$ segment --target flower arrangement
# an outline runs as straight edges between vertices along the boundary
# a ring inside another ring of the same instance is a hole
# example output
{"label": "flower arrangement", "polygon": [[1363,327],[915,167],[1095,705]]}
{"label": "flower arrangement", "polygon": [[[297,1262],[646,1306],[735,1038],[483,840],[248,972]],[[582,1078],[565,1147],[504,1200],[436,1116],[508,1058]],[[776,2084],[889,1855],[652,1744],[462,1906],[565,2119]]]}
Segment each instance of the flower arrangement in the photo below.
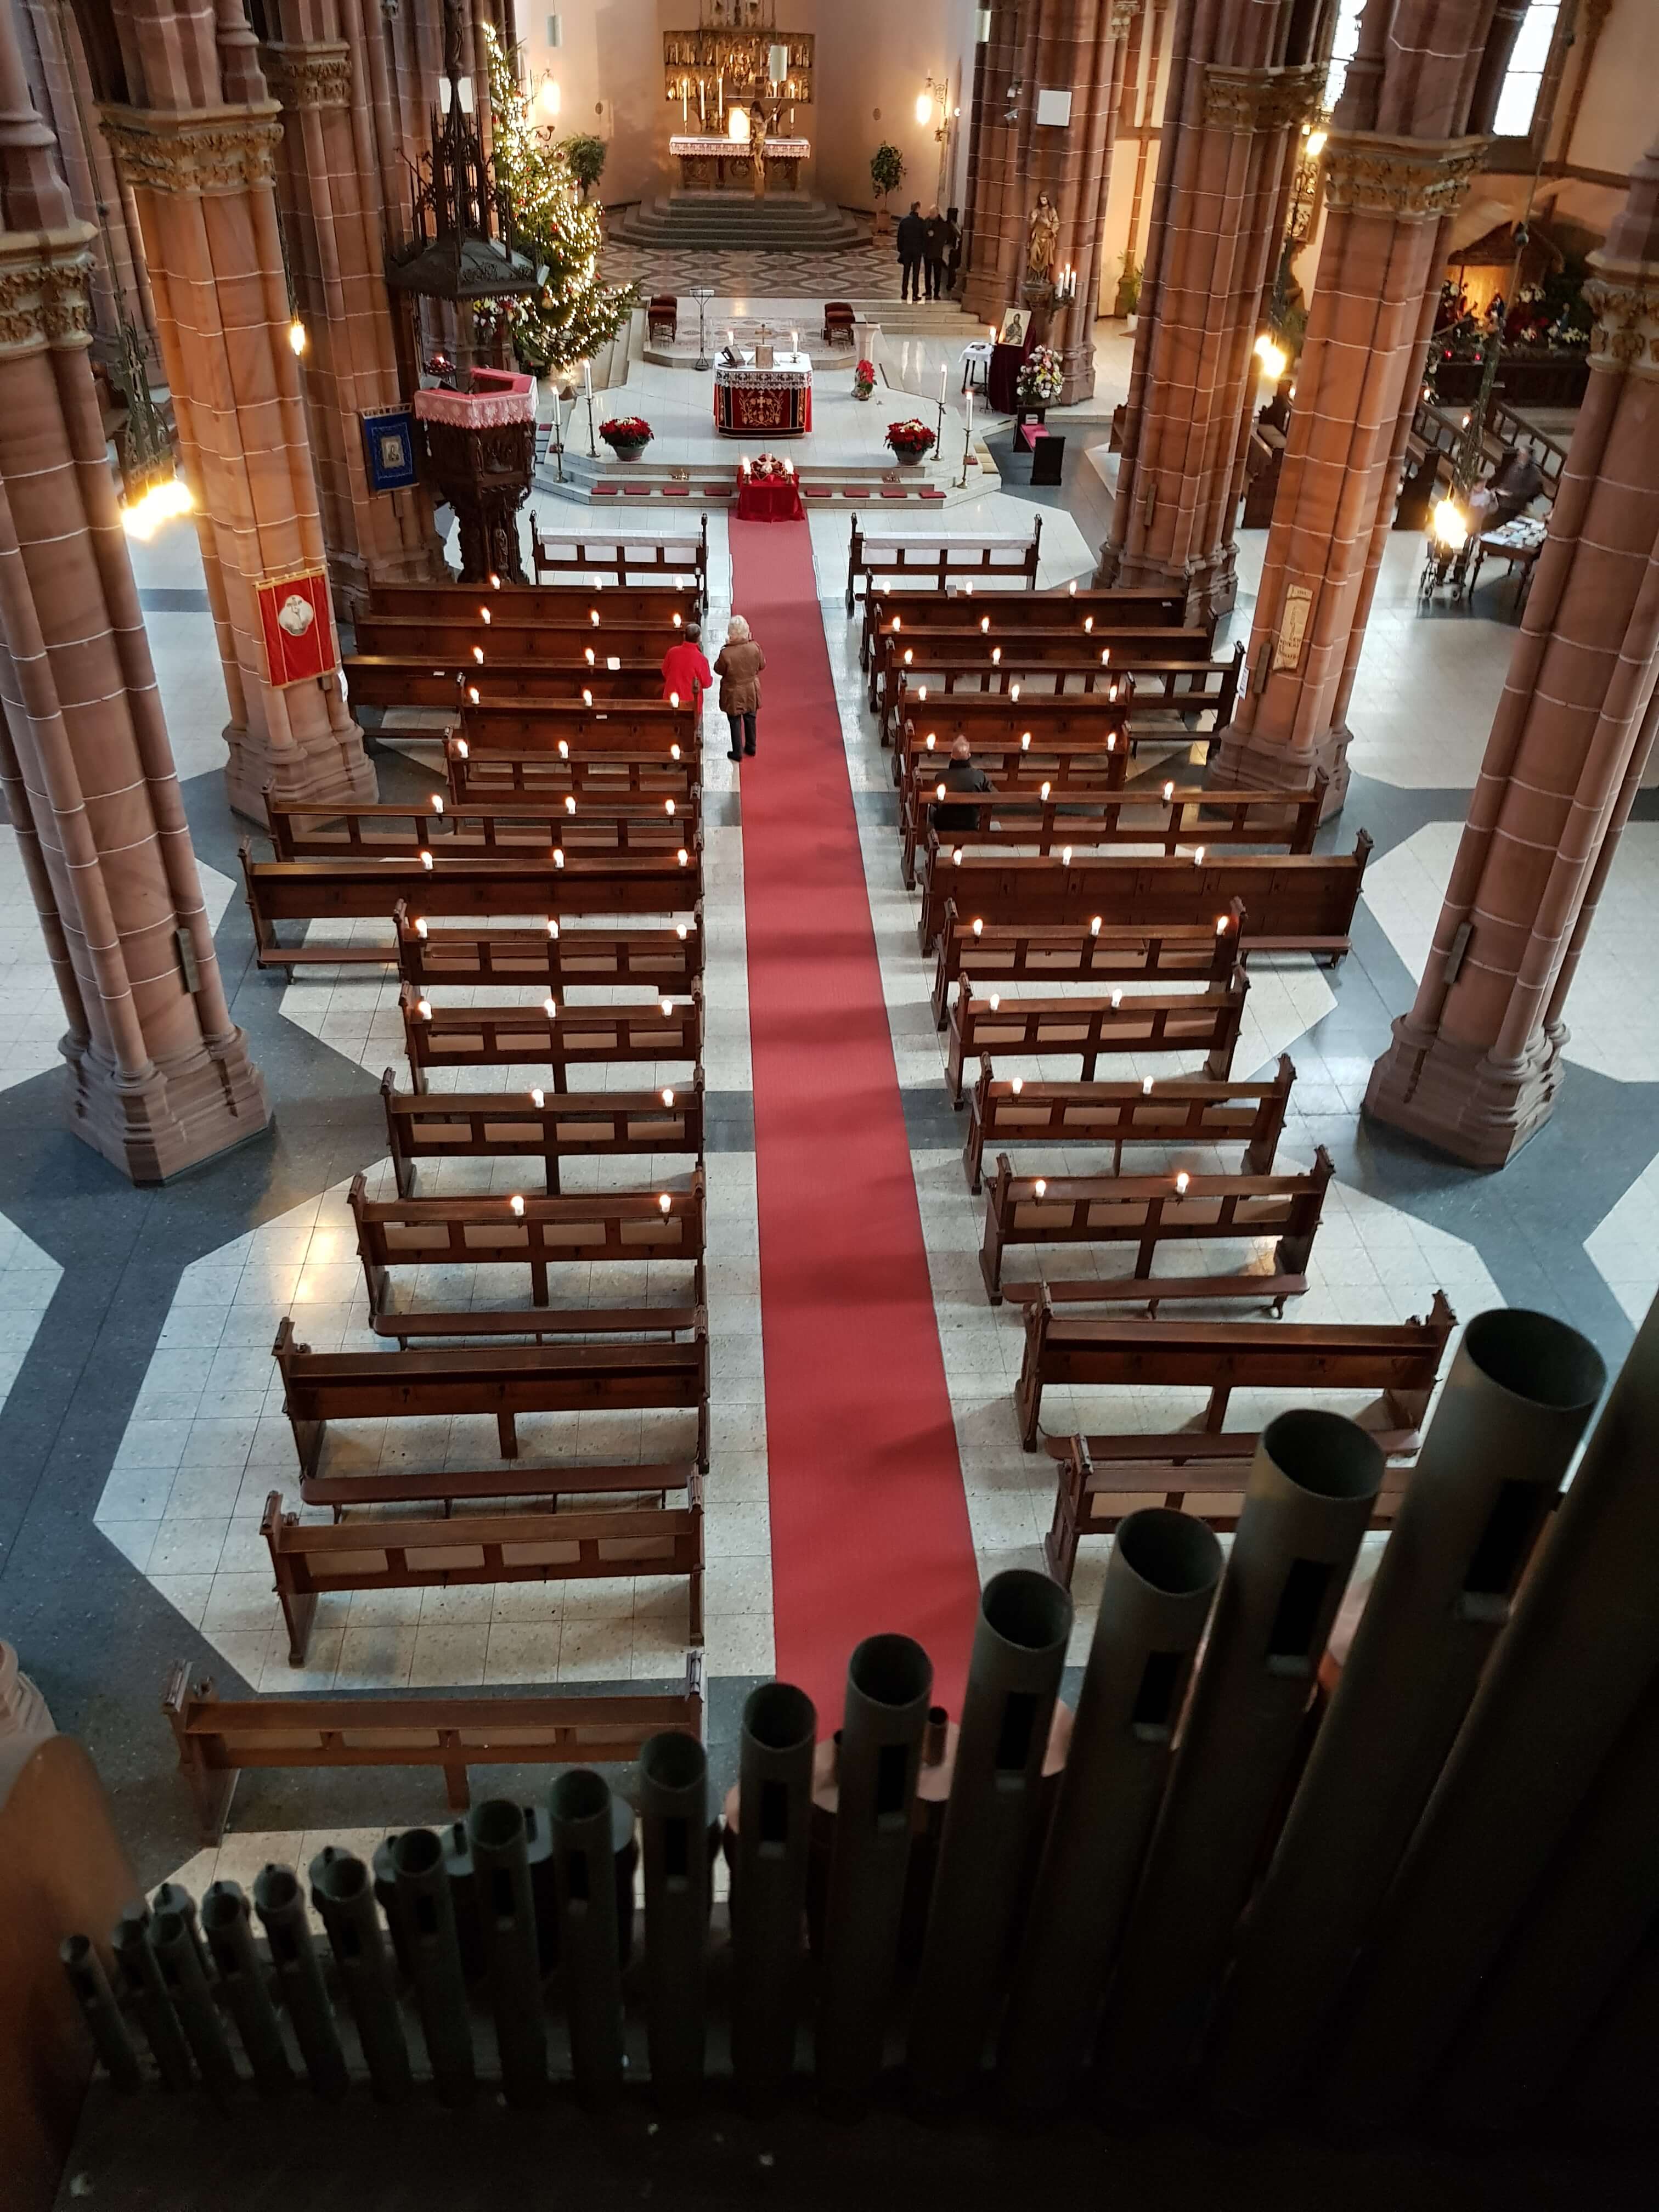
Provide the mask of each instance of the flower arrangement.
{"label": "flower arrangement", "polygon": [[861,359],[856,363],[853,388],[853,398],[861,401],[869,399],[873,391],[875,383],[875,369],[873,362],[867,359]]}
{"label": "flower arrangement", "polygon": [[885,434],[885,441],[901,461],[913,463],[921,461],[936,442],[935,432],[916,417],[890,424]]}
{"label": "flower arrangement", "polygon": [[752,463],[745,461],[743,465],[748,473],[757,481],[783,480],[793,473],[788,465],[781,458],[763,453],[756,457]]}
{"label": "flower arrangement", "polygon": [[1046,405],[1059,399],[1063,383],[1063,366],[1060,354],[1053,348],[1040,345],[1034,348],[1019,369],[1017,389],[1021,404]]}
{"label": "flower arrangement", "polygon": [[648,422],[639,416],[626,416],[609,419],[600,424],[599,434],[617,452],[638,453],[653,440],[653,434]]}

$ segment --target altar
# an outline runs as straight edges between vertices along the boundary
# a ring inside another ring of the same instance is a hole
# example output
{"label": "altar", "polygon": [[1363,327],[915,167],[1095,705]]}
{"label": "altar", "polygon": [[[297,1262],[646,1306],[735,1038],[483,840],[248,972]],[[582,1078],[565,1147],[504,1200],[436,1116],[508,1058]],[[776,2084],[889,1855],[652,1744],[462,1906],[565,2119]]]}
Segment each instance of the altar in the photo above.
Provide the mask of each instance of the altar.
{"label": "altar", "polygon": [[811,431],[812,422],[812,369],[809,356],[804,353],[782,351],[774,354],[769,366],[757,367],[755,352],[750,350],[737,364],[715,363],[714,373],[714,411],[716,431],[724,435],[799,436]]}
{"label": "altar", "polygon": [[[670,155],[679,162],[681,186],[687,190],[754,191],[752,144],[748,141],[712,135],[672,136]],[[808,138],[792,137],[768,137],[761,149],[767,190],[797,191],[801,164],[811,157],[811,143]]]}

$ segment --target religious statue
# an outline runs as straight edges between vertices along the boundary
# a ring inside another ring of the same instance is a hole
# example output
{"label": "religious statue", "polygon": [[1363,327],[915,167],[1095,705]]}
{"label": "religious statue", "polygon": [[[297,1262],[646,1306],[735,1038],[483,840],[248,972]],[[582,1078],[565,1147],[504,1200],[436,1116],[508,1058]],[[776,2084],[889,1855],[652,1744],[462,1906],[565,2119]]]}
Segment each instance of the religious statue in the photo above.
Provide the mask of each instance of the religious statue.
{"label": "religious statue", "polygon": [[1046,193],[1041,193],[1031,216],[1029,226],[1025,280],[1030,286],[1051,284],[1058,256],[1060,224],[1058,212]]}
{"label": "religious statue", "polygon": [[751,167],[753,192],[757,198],[764,198],[766,191],[765,155],[769,122],[763,100],[757,100],[750,112],[750,158]]}

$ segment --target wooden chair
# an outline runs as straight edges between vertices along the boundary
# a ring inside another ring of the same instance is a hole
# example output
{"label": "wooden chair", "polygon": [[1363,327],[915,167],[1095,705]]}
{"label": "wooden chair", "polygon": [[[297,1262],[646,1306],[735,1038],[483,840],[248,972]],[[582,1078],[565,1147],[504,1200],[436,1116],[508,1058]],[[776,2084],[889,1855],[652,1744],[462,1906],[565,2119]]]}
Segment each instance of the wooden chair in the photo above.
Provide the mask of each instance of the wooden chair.
{"label": "wooden chair", "polygon": [[664,294],[652,296],[647,307],[647,337],[653,343],[661,339],[671,344],[678,340],[678,295]]}
{"label": "wooden chair", "polygon": [[852,304],[842,301],[826,301],[823,312],[823,335],[824,342],[834,348],[845,344],[851,350],[855,347],[854,328],[856,318]]}

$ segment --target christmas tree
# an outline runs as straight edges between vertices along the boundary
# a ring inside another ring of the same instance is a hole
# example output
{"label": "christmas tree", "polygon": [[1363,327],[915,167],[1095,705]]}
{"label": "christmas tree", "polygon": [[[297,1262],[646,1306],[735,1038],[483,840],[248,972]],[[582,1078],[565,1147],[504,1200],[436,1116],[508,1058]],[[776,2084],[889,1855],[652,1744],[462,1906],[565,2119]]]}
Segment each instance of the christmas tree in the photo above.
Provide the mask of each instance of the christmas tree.
{"label": "christmas tree", "polygon": [[582,203],[568,158],[548,131],[535,125],[532,100],[519,82],[514,61],[491,29],[487,29],[495,174],[508,209],[515,249],[548,274],[539,291],[491,302],[482,319],[504,328],[517,355],[527,366],[562,368],[589,357],[624,327],[637,296],[634,286],[609,289],[597,281],[602,208],[597,202]]}

